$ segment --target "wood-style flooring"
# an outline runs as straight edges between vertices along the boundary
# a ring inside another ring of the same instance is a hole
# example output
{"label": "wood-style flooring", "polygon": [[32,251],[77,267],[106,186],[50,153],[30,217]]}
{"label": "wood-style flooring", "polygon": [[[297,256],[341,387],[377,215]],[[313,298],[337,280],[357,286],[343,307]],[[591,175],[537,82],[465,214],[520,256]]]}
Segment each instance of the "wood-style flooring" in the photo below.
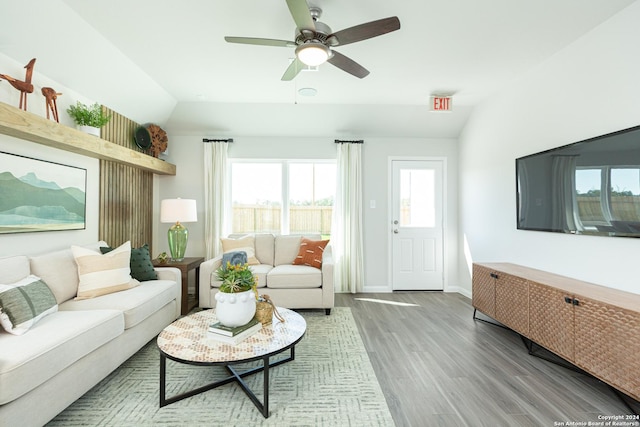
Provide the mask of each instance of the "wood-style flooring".
{"label": "wood-style flooring", "polygon": [[529,355],[519,335],[507,329],[472,320],[473,308],[468,298],[456,293],[426,292],[397,292],[381,294],[336,294],[336,306],[346,306],[351,308],[378,379],[397,427],[448,426],[557,426],[586,425],[590,422],[604,422],[602,417],[632,413],[605,384],[593,378]]}

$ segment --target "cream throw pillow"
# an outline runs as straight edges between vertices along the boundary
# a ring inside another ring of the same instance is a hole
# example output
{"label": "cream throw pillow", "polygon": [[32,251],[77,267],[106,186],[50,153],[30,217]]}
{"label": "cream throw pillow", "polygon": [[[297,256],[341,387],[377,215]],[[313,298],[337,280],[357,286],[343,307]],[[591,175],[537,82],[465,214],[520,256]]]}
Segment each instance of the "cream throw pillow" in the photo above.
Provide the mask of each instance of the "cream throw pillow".
{"label": "cream throw pillow", "polygon": [[260,261],[256,258],[255,253],[255,240],[254,236],[247,236],[242,238],[236,239],[225,238],[221,238],[221,241],[223,249],[223,253],[227,253],[237,251],[242,251],[246,252],[247,256],[247,261],[249,265],[259,265]]}
{"label": "cream throw pillow", "polygon": [[133,279],[130,274],[130,259],[131,247],[130,242],[127,242],[112,251],[105,254],[99,254],[92,250],[77,246],[72,246],[71,248],[78,267],[79,283],[76,300],[92,298],[132,288],[140,284],[137,280]]}

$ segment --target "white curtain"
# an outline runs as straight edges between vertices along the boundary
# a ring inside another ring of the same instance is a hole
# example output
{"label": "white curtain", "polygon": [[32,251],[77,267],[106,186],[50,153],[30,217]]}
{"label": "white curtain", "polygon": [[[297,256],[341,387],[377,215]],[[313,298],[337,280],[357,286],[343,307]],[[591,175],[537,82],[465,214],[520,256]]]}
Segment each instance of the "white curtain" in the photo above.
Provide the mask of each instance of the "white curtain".
{"label": "white curtain", "polygon": [[205,237],[206,259],[211,259],[218,255],[221,251],[220,237],[223,237],[225,212],[225,206],[227,183],[227,150],[228,146],[227,142],[209,142],[204,144],[204,186],[205,192],[204,196],[205,202]]}
{"label": "white curtain", "polygon": [[362,143],[344,142],[337,144],[337,185],[332,224],[331,238],[334,260],[335,288],[336,292],[349,292],[354,293],[362,291],[364,280],[363,254],[362,217]]}
{"label": "white curtain", "polygon": [[575,175],[576,171],[576,156],[554,156],[552,164],[552,200],[553,212],[552,223],[555,230],[566,230],[577,231],[576,215],[577,209],[577,204],[575,195],[576,191]]}

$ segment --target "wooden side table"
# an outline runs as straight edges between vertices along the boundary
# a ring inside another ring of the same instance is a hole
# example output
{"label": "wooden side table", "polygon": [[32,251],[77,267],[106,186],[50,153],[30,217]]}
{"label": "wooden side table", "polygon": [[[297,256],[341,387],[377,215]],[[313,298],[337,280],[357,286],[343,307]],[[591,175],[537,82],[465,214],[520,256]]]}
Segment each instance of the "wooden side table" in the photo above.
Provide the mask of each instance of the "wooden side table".
{"label": "wooden side table", "polygon": [[[199,302],[199,274],[200,264],[205,261],[203,257],[188,257],[180,261],[169,260],[165,263],[161,263],[156,259],[152,260],[154,267],[172,267],[180,269],[181,273],[182,283],[181,314],[184,315],[188,314],[193,308],[198,306]],[[191,296],[188,292],[188,271],[195,269],[195,294]]]}

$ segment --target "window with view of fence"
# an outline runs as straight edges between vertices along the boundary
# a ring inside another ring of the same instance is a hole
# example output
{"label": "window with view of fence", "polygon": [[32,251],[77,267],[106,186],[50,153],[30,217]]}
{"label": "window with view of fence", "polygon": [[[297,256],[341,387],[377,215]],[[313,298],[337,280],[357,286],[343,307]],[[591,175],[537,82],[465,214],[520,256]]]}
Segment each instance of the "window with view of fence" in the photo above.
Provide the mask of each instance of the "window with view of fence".
{"label": "window with view of fence", "polygon": [[328,237],[331,232],[331,223],[335,188],[336,166],[334,161],[304,161],[282,160],[251,162],[239,160],[231,163],[232,233],[253,233],[296,234],[313,233]]}
{"label": "window with view of fence", "polygon": [[[277,206],[249,205],[234,205],[233,210],[233,233],[242,233],[259,232],[280,234],[281,229],[281,208]],[[293,234],[310,233],[319,233],[323,235],[330,235],[331,231],[332,206],[293,206],[289,208],[289,232]]]}

